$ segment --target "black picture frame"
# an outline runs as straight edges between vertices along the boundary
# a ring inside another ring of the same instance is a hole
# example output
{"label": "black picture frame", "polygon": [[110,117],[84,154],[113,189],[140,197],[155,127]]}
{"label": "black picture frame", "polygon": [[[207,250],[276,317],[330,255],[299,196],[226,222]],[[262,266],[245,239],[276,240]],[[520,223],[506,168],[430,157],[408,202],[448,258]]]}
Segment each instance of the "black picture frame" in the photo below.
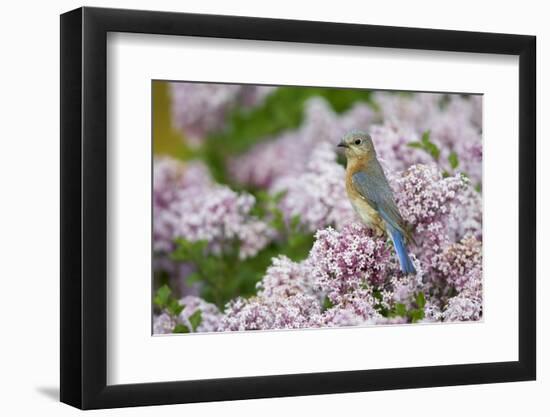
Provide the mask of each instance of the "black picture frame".
{"label": "black picture frame", "polygon": [[[532,380],[536,378],[536,133],[536,38],[532,36],[273,19],[96,8],[85,7],[61,15],[61,310],[61,401],[76,407],[87,409],[291,396]],[[107,386],[107,304],[107,180],[106,41],[108,32],[120,32],[328,44],[514,55],[519,56],[519,272],[519,360],[507,362],[265,376]]]}

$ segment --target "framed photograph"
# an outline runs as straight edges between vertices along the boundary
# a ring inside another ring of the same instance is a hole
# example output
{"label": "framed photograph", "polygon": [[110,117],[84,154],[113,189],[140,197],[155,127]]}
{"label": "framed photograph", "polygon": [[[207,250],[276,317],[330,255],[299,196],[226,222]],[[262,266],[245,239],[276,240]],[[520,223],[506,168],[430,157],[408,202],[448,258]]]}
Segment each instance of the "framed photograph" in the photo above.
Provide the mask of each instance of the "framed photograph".
{"label": "framed photograph", "polygon": [[61,15],[61,401],[85,409],[534,380],[536,373],[535,37],[531,36],[242,17],[92,8],[82,8]]}

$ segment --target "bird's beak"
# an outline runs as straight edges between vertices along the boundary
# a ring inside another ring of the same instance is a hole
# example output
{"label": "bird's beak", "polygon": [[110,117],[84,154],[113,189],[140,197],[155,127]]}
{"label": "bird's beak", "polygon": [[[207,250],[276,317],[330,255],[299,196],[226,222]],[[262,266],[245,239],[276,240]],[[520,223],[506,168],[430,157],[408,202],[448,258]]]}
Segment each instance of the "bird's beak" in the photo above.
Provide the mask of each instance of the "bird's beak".
{"label": "bird's beak", "polygon": [[349,147],[348,144],[343,141],[342,141],[336,146],[339,147],[347,148]]}

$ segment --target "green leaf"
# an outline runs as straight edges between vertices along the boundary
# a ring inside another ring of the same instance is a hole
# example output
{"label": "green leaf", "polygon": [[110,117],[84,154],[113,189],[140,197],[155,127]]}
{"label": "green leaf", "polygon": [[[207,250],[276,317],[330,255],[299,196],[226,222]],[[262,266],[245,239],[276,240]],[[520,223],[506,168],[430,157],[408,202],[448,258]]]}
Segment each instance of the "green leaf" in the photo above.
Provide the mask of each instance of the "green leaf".
{"label": "green leaf", "polygon": [[202,321],[202,314],[201,310],[197,309],[189,318],[189,321],[192,327],[193,331],[197,331],[196,330],[201,323]]}
{"label": "green leaf", "polygon": [[415,323],[423,319],[424,317],[424,311],[420,309],[416,309],[409,312],[409,316],[411,320],[412,323]]}
{"label": "green leaf", "polygon": [[166,309],[170,314],[174,316],[178,316],[183,310],[185,306],[180,304],[177,300],[172,298],[168,303],[166,307]]}
{"label": "green leaf", "polygon": [[450,152],[452,153],[448,156],[448,160],[450,165],[452,169],[456,169],[459,165],[458,154],[457,156],[456,152]]}
{"label": "green leaf", "polygon": [[440,151],[438,147],[434,144],[432,142],[428,142],[430,143],[425,144],[425,149],[436,161],[438,160],[440,155]]}
{"label": "green leaf", "polygon": [[325,311],[333,307],[334,305],[328,297],[325,297],[323,301],[322,310]]}
{"label": "green leaf", "polygon": [[154,301],[155,306],[156,305],[161,309],[167,306],[170,298],[171,292],[170,288],[165,284],[158,289],[153,301]]}
{"label": "green leaf", "polygon": [[173,333],[190,333],[189,328],[183,324],[179,323],[177,323],[173,331]]}
{"label": "green leaf", "polygon": [[422,144],[426,145],[430,143],[430,134],[431,134],[430,130],[428,130],[423,133],[421,138]]}
{"label": "green leaf", "polygon": [[419,292],[416,297],[416,303],[419,309],[423,309],[424,308],[426,303],[425,296],[423,292]]}
{"label": "green leaf", "polygon": [[420,142],[414,141],[407,144],[409,147],[414,148],[421,149],[429,154],[437,161],[440,156],[440,151],[438,147],[434,143],[430,141],[430,130],[423,132]]}
{"label": "green leaf", "polygon": [[407,310],[405,305],[401,303],[396,303],[395,308],[395,314],[398,316],[403,316],[403,317],[407,315]]}
{"label": "green leaf", "polygon": [[406,145],[412,148],[422,149],[424,148],[422,143],[421,142],[413,141],[414,142],[410,142]]}

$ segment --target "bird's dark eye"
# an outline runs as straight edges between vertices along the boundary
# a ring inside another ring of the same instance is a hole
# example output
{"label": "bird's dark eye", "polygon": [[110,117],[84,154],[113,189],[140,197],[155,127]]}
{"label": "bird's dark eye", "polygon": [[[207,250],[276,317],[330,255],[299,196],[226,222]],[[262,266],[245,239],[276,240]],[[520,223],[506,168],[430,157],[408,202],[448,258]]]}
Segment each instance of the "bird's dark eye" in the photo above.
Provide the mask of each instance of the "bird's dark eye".
{"label": "bird's dark eye", "polygon": [[356,145],[360,145],[361,144],[361,140],[360,139],[356,139],[358,140],[354,140],[356,141],[354,142]]}

